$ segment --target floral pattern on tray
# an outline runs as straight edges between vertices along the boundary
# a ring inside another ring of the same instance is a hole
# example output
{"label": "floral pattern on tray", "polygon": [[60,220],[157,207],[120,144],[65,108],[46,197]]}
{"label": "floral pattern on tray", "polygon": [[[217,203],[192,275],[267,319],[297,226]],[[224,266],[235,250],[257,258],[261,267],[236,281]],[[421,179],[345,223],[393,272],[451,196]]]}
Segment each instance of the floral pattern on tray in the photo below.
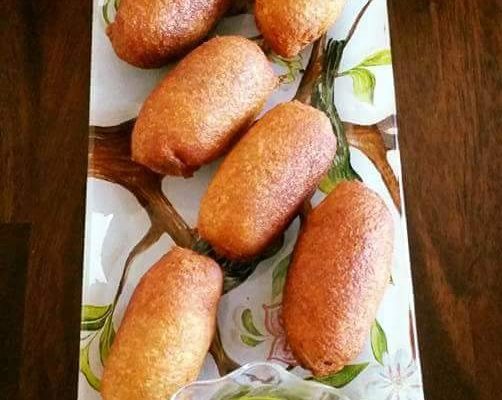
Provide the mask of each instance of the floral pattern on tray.
{"label": "floral pattern on tray", "polygon": [[[114,17],[114,2],[96,0],[94,9],[90,122],[91,126],[86,224],[79,393],[79,400],[100,399],[99,391],[102,369],[129,299],[139,279],[152,264],[174,244],[196,247],[204,252],[203,244],[195,244],[194,233],[200,200],[220,161],[204,167],[191,179],[161,177],[129,161],[129,136],[133,119],[146,96],[168,69],[141,71],[124,63],[116,58],[104,32],[107,22]],[[326,73],[327,84],[319,88],[312,102],[327,113],[337,131],[340,149],[332,169],[313,198],[314,205],[319,203],[341,178],[359,177],[370,187],[379,193],[392,211],[396,226],[395,249],[392,278],[363,352],[353,363],[334,375],[322,378],[319,382],[338,389],[351,399],[392,400],[423,399],[419,356],[417,350],[413,300],[404,208],[401,199],[401,170],[395,118],[395,107],[386,0],[349,1],[342,17],[328,33],[327,51],[339,52],[336,68]],[[305,380],[311,379],[311,373],[298,366],[285,339],[281,315],[282,290],[300,223],[297,218],[289,227],[282,240],[269,254],[233,274],[232,265],[227,265],[226,293],[221,302],[218,318],[218,332],[201,374],[200,380],[217,378],[251,362],[266,361],[279,364]],[[266,110],[294,97],[319,49],[314,44],[292,61],[269,54],[282,83],[266,106]],[[253,17],[246,13],[224,18],[215,31],[218,35],[238,33],[248,37],[257,36]],[[328,99],[334,95],[334,103]]]}

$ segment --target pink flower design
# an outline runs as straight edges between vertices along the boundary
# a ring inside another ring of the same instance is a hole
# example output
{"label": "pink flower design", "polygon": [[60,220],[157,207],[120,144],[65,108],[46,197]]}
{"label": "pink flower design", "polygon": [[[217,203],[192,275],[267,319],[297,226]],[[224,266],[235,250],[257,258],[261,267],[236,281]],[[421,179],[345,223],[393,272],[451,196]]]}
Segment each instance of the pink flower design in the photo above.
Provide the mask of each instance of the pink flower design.
{"label": "pink flower design", "polygon": [[275,303],[277,304],[268,305],[264,304],[263,307],[265,311],[265,328],[270,335],[272,335],[273,339],[269,354],[267,358],[268,361],[275,360],[291,366],[297,366],[298,364],[294,357],[286,340],[282,317],[282,303]]}

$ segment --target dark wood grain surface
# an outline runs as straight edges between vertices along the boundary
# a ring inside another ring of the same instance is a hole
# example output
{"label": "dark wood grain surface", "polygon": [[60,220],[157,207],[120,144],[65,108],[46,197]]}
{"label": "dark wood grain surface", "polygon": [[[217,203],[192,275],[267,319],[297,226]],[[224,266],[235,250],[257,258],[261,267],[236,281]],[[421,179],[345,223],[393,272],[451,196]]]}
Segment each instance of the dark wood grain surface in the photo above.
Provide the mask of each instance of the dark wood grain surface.
{"label": "dark wood grain surface", "polygon": [[[416,310],[426,398],[436,400],[480,399],[491,400],[501,399],[502,371],[502,106],[502,5],[500,0],[389,0],[405,190],[416,301]],[[90,2],[3,0],[0,5],[0,325],[0,399],[75,399],[78,372],[79,320],[87,143],[90,37]]]}

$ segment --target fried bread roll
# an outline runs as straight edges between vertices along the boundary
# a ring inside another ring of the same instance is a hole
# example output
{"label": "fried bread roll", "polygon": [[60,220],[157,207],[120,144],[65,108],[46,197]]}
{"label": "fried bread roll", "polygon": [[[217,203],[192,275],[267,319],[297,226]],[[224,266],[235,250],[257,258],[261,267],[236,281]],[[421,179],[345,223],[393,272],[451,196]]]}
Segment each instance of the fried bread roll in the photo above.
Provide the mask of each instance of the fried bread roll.
{"label": "fried bread roll", "polygon": [[108,26],[107,33],[118,57],[135,66],[143,68],[153,68],[162,66],[196,46],[208,33],[228,8],[231,0],[121,0],[118,9],[115,21]]}
{"label": "fried bread roll", "polygon": [[313,192],[328,169],[336,152],[336,141],[329,118],[320,111],[296,101],[277,106],[270,111],[249,130],[226,158],[215,175],[201,203],[198,226],[201,237],[212,245],[219,254],[235,260],[246,260],[254,258],[261,253],[278,238],[297,213],[305,199]]}
{"label": "fried bread roll", "polygon": [[263,51],[253,42],[244,38],[235,36],[216,37],[200,46],[184,58],[166,77],[150,95],[142,107],[133,132],[132,141],[132,152],[134,160],[161,174],[191,176],[199,167],[220,157],[236,139],[237,135],[248,128],[262,108],[277,84],[277,79]]}
{"label": "fried bread roll", "polygon": [[197,378],[211,343],[215,329],[217,308],[222,291],[223,281],[221,269],[213,260],[189,250],[176,247],[169,252],[147,272],[135,290],[106,362],[101,391],[104,400],[166,400],[181,387],[192,382]]}
{"label": "fried bread roll", "polygon": [[392,216],[379,196],[359,182],[345,182],[339,184],[329,196],[316,208],[309,215],[298,239],[287,278],[283,303],[283,318],[287,339],[295,356],[303,367],[310,369],[317,377],[335,373],[359,355],[368,336],[389,279],[392,259],[394,234]]}
{"label": "fried bread roll", "polygon": [[324,34],[340,15],[346,0],[256,0],[255,11],[255,16],[258,27],[267,42],[278,55],[288,58],[294,57],[308,45]]}

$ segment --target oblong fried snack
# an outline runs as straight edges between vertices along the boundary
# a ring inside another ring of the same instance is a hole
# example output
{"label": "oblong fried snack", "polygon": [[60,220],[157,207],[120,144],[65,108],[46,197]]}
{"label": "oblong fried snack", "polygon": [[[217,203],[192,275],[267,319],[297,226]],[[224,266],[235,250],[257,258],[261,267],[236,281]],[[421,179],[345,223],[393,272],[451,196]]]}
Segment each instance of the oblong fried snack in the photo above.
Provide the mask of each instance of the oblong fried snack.
{"label": "oblong fried snack", "polygon": [[121,0],[118,9],[115,21],[108,26],[107,33],[114,49],[119,58],[135,66],[143,68],[156,68],[164,65],[195,47],[208,33],[228,8],[230,4],[230,0],[132,0]]}
{"label": "oblong fried snack", "polygon": [[101,391],[104,400],[166,400],[179,388],[195,380],[199,373],[212,340],[215,329],[217,308],[222,291],[223,281],[221,269],[213,260],[189,250],[176,247],[169,252],[148,271],[137,287],[128,306],[125,316],[112,346],[110,355],[106,361]]}
{"label": "oblong fried snack", "polygon": [[263,51],[253,42],[242,37],[232,36],[214,38],[200,46],[188,55],[175,67],[148,97],[141,110],[134,129],[132,139],[132,154],[134,160],[161,174],[190,176],[201,166],[214,160],[224,154],[240,132],[248,128],[262,108],[277,84],[277,79]]}
{"label": "oblong fried snack", "polygon": [[329,375],[336,372],[359,355],[368,336],[389,279],[392,259],[394,234],[392,216],[379,196],[359,182],[345,182],[338,185],[321,204],[310,213],[297,241],[285,288],[283,304],[283,318],[287,339],[297,360],[317,376]]}
{"label": "oblong fried snack", "polygon": [[308,45],[323,35],[336,20],[344,7],[346,0],[256,0],[255,9],[255,16],[258,27],[267,42],[278,55],[288,58],[294,57]]}
{"label": "oblong fried snack", "polygon": [[307,105],[295,101],[279,105],[270,111],[250,129],[228,155],[214,177],[201,203],[198,225],[200,236],[212,245],[218,253],[234,260],[246,260],[254,258],[266,249],[283,231],[297,213],[303,202],[315,189],[330,165],[336,151],[336,140],[329,120],[325,114]]}

